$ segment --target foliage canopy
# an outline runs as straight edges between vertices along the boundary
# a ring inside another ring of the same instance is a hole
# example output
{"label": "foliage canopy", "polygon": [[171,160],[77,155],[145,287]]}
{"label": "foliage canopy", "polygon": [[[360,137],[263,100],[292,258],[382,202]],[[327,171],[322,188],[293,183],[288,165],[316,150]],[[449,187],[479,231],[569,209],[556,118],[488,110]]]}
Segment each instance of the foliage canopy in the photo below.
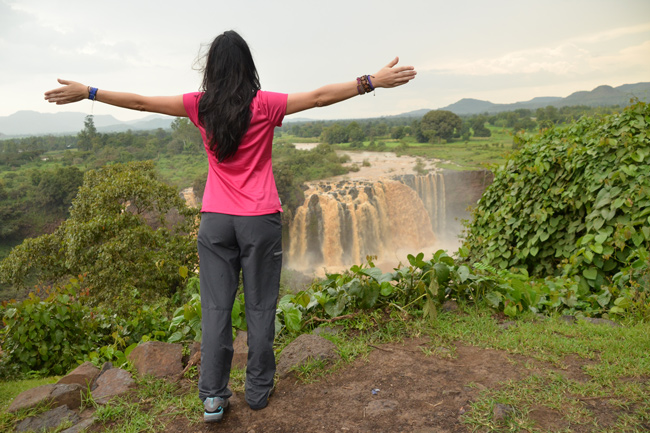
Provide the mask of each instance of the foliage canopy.
{"label": "foliage canopy", "polygon": [[27,240],[13,250],[0,265],[0,280],[15,285],[22,285],[31,270],[49,281],[62,277],[86,274],[86,287],[90,288],[92,297],[97,301],[114,301],[121,300],[120,304],[126,307],[135,292],[149,299],[162,295],[172,295],[181,286],[183,278],[178,272],[179,267],[194,268],[197,264],[195,241],[189,234],[196,232],[198,221],[198,210],[187,207],[175,189],[158,180],[151,161],[112,165],[85,173],[83,184],[72,204],[70,216],[54,233]]}

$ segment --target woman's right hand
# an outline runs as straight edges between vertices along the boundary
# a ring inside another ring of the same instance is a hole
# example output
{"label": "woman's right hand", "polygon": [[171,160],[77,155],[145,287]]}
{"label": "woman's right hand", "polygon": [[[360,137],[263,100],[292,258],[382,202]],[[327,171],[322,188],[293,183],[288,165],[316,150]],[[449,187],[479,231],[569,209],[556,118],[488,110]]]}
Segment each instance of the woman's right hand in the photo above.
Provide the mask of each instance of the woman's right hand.
{"label": "woman's right hand", "polygon": [[47,91],[44,95],[46,101],[60,105],[77,102],[88,98],[89,94],[88,87],[78,82],[59,79],[57,81],[61,84],[63,84],[63,87]]}
{"label": "woman's right hand", "polygon": [[399,86],[407,83],[414,78],[417,73],[413,66],[405,66],[395,67],[400,59],[396,56],[392,61],[374,75],[371,75],[371,80],[373,87],[377,88],[378,87],[390,88]]}

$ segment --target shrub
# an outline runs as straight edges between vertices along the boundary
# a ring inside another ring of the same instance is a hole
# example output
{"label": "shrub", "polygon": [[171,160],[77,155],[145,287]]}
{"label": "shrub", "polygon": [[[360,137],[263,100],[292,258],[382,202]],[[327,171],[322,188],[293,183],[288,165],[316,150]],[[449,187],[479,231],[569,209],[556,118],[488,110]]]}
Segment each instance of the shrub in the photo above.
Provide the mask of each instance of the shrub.
{"label": "shrub", "polygon": [[27,240],[13,250],[0,265],[0,280],[16,286],[23,285],[30,271],[36,272],[42,280],[50,281],[74,275],[86,274],[91,300],[95,302],[109,302],[112,308],[126,311],[133,307],[130,295],[135,288],[147,301],[163,295],[171,296],[183,285],[183,278],[178,271],[181,266],[194,270],[198,262],[194,234],[197,229],[199,211],[188,207],[175,189],[158,180],[151,161],[113,165],[87,172],[84,177],[84,182],[73,202],[70,217],[52,234]]}
{"label": "shrub", "polygon": [[94,347],[110,341],[110,325],[105,316],[95,314],[94,310],[85,304],[83,295],[78,295],[79,280],[73,279],[65,287],[56,289],[44,300],[33,294],[20,303],[9,304],[5,310],[3,320],[5,327],[2,332],[2,349],[4,353],[0,370],[3,376],[9,375],[12,371],[22,373],[36,371],[43,375],[48,374],[63,374],[81,358]]}
{"label": "shrub", "polygon": [[502,167],[496,169],[493,184],[487,189],[474,212],[465,240],[473,260],[483,260],[498,268],[523,268],[533,276],[566,275],[577,279],[581,287],[597,291],[626,266],[629,258],[640,248],[650,249],[650,137],[648,130],[650,107],[646,104],[638,103],[627,108],[623,113],[602,118],[585,118],[564,127],[554,127],[537,136],[521,135],[516,139],[521,147]]}

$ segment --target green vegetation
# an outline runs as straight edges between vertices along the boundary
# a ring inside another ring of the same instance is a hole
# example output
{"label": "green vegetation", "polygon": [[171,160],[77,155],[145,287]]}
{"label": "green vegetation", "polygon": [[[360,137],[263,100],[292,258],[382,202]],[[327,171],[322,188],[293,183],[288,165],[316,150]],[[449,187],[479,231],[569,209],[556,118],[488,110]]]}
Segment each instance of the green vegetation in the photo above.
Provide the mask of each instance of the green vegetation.
{"label": "green vegetation", "polygon": [[21,286],[29,281],[28,276],[36,275],[40,281],[49,282],[85,274],[85,288],[91,291],[96,302],[116,303],[124,308],[134,304],[129,301],[135,296],[151,301],[162,295],[171,296],[176,293],[183,282],[183,278],[177,270],[181,267],[192,269],[197,266],[195,241],[188,235],[197,231],[198,210],[187,206],[176,190],[158,180],[151,161],[125,164],[117,164],[86,172],[83,184],[73,202],[70,217],[52,233],[29,239],[14,249],[0,265],[0,280],[15,286]]}
{"label": "green vegetation", "polygon": [[[564,127],[553,127],[535,135],[517,134],[515,151],[495,173],[495,180],[481,200],[467,229],[465,243],[455,258],[441,250],[426,258],[423,253],[408,256],[408,262],[387,273],[375,267],[372,259],[288,293],[280,298],[276,314],[277,351],[300,333],[310,332],[324,322],[337,322],[345,328],[342,335],[327,337],[336,342],[343,359],[335,368],[369,352],[368,345],[404,337],[428,335],[433,343],[422,351],[437,357],[441,343],[454,357],[452,341],[504,350],[554,367],[540,369],[532,362],[524,366],[532,372],[527,378],[484,390],[463,419],[471,428],[525,430],[534,426],[529,412],[538,406],[552,409],[572,423],[597,427],[597,421],[579,402],[600,397],[626,408],[611,431],[640,431],[649,418],[650,390],[639,383],[650,374],[648,324],[650,317],[650,170],[649,106],[637,103],[622,113],[601,118],[585,118]],[[194,241],[198,211],[187,208],[176,189],[162,182],[151,161],[120,163],[94,168],[108,154],[128,155],[107,143],[115,138],[97,134],[88,123],[80,139],[89,151],[63,151],[59,164],[45,176],[29,170],[40,162],[28,161],[1,177],[0,200],[36,198],[34,191],[22,196],[16,193],[24,180],[49,190],[40,203],[60,210],[71,199],[70,216],[52,233],[23,242],[0,265],[1,280],[30,287],[35,278],[51,286],[20,301],[2,303],[0,376],[12,378],[61,374],[83,360],[125,365],[127,355],[137,343],[151,339],[187,343],[201,338],[199,292]],[[428,133],[417,125],[369,124],[373,134],[366,146],[366,124],[358,122],[328,131],[346,133],[350,144],[323,144],[310,152],[297,150],[282,136],[275,147],[276,177],[281,194],[290,209],[301,201],[300,182],[344,172],[334,146],[383,148],[422,156],[444,148],[459,155],[479,143],[498,140],[504,129],[489,125],[490,138],[472,138],[471,146],[460,143],[420,143],[417,135]],[[200,415],[194,393],[183,392],[164,382],[143,380],[132,400],[114,402],[96,410],[101,422],[134,432],[156,424],[163,432],[168,415],[185,414],[192,423]],[[177,155],[156,155],[170,173],[181,165],[190,173],[195,150],[188,125],[179,120],[171,137],[127,134],[121,137],[148,154],[155,140],[165,140]],[[591,380],[580,383],[552,372],[571,354],[592,361],[582,370]],[[245,328],[244,298],[239,294],[232,313],[233,331]],[[320,362],[301,367],[298,375],[308,382],[327,374]],[[627,325],[619,328],[595,327],[579,320],[586,317],[611,318]],[[77,157],[88,165],[76,198],[70,199],[81,171],[64,163]],[[496,404],[508,404],[516,410],[503,420],[495,422],[491,413]],[[496,325],[494,314],[519,319],[506,331]],[[455,300],[466,315],[441,312],[442,304]],[[557,319],[562,313],[578,316],[578,324],[569,326]],[[18,417],[2,414],[0,427],[10,426]],[[243,372],[234,370],[235,386],[243,386]],[[502,146],[486,146],[486,151],[503,152]],[[7,381],[11,393],[23,384]],[[454,127],[454,134],[467,134],[462,125]],[[470,128],[481,132],[480,117]],[[164,396],[149,404],[151,395]]]}
{"label": "green vegetation", "polygon": [[[325,336],[335,343],[342,359],[325,367],[314,362],[296,370],[298,378],[305,383],[314,382],[333,374],[356,359],[366,357],[372,346],[411,337],[429,337],[429,342],[421,348],[432,357],[456,358],[456,344],[468,345],[505,351],[516,365],[527,373],[520,380],[505,381],[481,390],[478,398],[461,418],[468,427],[480,431],[528,431],[535,426],[533,410],[550,410],[562,420],[595,432],[641,432],[648,419],[650,391],[643,381],[650,373],[647,353],[650,349],[650,343],[646,337],[650,331],[648,323],[616,328],[585,323],[567,324],[555,316],[541,320],[532,315],[526,315],[514,325],[504,330],[489,309],[461,304],[461,314],[441,312],[433,322],[395,310],[388,314],[378,308],[338,321],[339,334]],[[190,425],[201,422],[202,408],[194,387],[184,387],[148,377],[138,380],[133,394],[97,408],[96,416],[107,432],[152,430],[164,432],[172,422],[178,423],[179,417]],[[52,378],[45,381],[12,381],[0,383],[0,393],[6,404],[22,390],[56,380]],[[611,427],[606,429],[599,425],[599,420],[586,403],[592,401],[602,401],[610,404],[614,413]],[[586,365],[581,371],[588,380],[575,380],[562,374],[571,358],[583,360]],[[514,410],[511,415],[500,421],[494,421],[493,410],[497,404],[510,405]],[[243,370],[234,369],[230,372],[232,389],[237,392],[243,391]],[[0,417],[0,424],[9,430],[19,416],[3,413]],[[279,353],[296,335],[288,335],[277,338],[276,349]],[[197,378],[195,374],[188,377],[195,383]],[[93,407],[92,399],[85,404]]]}
{"label": "green vegetation", "polygon": [[647,134],[650,117],[650,106],[640,103],[627,108],[623,113],[598,119],[588,118],[562,128],[554,128],[534,136],[520,136],[522,148],[510,157],[503,166],[496,168],[494,181],[483,196],[476,209],[465,242],[473,260],[480,260],[503,269],[518,268],[534,276],[561,275],[566,277],[561,284],[583,297],[596,293],[602,306],[622,294],[630,280],[637,280],[640,287],[617,301],[612,312],[620,313],[635,303],[643,304],[646,300],[648,251],[650,247],[650,169],[647,162],[650,158],[650,138]]}

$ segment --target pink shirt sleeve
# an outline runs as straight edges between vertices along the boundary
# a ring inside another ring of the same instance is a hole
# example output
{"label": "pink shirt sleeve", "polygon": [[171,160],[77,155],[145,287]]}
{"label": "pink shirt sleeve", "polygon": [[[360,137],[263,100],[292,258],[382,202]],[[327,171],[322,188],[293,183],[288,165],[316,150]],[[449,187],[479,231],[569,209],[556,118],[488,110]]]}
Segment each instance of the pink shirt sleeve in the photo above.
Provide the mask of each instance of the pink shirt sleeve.
{"label": "pink shirt sleeve", "polygon": [[282,125],[282,122],[286,112],[287,101],[288,95],[283,93],[269,92],[265,91],[260,93],[260,104],[267,117],[271,122],[271,124],[278,127]]}
{"label": "pink shirt sleeve", "polygon": [[183,103],[187,114],[192,123],[198,126],[198,106],[200,98],[203,93],[197,92],[183,94]]}

